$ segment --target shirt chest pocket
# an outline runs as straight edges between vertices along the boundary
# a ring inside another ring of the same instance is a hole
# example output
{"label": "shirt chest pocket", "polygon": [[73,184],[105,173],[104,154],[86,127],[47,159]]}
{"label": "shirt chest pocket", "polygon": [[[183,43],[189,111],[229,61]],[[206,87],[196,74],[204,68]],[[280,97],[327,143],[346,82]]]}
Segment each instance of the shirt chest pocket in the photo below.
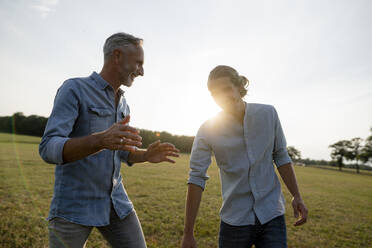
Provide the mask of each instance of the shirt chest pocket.
{"label": "shirt chest pocket", "polygon": [[107,108],[99,107],[89,107],[89,119],[90,129],[91,133],[100,132],[105,130],[112,126],[115,120],[113,111]]}

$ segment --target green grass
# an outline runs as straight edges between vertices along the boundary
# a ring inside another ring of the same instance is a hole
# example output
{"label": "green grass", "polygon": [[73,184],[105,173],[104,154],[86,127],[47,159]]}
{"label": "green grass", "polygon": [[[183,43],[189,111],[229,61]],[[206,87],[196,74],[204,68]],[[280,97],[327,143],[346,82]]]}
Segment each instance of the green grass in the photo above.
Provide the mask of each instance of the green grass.
{"label": "green grass", "polygon": [[[303,198],[309,209],[309,220],[307,224],[301,227],[293,227],[294,220],[290,206],[290,196],[284,185],[283,189],[287,204],[287,211],[286,215],[289,247],[372,247],[372,176],[366,173],[358,175],[354,173],[342,172],[311,167],[295,167],[296,172]],[[54,176],[54,166],[44,163],[38,155],[38,145],[40,138],[0,134],[0,247],[47,247],[47,223],[45,219],[48,213],[53,188]],[[123,165],[122,170],[125,186],[139,216],[146,238],[148,247],[179,247],[183,229],[184,204],[187,186],[188,168],[188,155],[182,155],[175,165],[165,164],[139,164],[130,168]],[[219,220],[218,212],[221,205],[220,182],[216,165],[212,164],[209,170],[210,179],[205,190],[196,225],[196,237],[199,247],[217,247]],[[87,247],[108,247],[99,233],[95,229],[89,238]]]}

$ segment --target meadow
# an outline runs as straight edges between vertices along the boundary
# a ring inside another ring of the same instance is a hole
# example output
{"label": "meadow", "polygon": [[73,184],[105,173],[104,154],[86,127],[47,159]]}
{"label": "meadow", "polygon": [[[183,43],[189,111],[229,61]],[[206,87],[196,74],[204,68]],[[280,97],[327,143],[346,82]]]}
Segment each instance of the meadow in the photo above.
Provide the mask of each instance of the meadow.
{"label": "meadow", "polygon": [[[372,247],[372,173],[363,171],[360,175],[352,171],[340,172],[338,170],[296,166],[295,168],[303,198],[309,210],[309,220],[304,226],[294,227],[293,211],[290,206],[291,196],[283,184],[283,190],[286,201],[287,212],[286,216],[289,247],[364,247]],[[47,247],[47,223],[45,219],[48,214],[50,201],[53,193],[54,173],[54,165],[47,164],[40,159],[38,152],[38,144],[41,138],[7,134],[0,134],[0,247],[4,248],[29,247]],[[148,247],[179,247],[183,231],[183,221],[188,172],[188,154],[182,154],[175,164],[137,164],[132,167],[122,166],[122,173],[124,180],[124,184],[139,216],[145,235]],[[210,179],[204,192],[197,220],[195,235],[200,248],[209,247],[217,247],[219,220],[218,214],[221,202],[220,183],[217,166],[213,163],[209,170]],[[98,231],[94,230],[88,240],[87,247],[108,247]]]}

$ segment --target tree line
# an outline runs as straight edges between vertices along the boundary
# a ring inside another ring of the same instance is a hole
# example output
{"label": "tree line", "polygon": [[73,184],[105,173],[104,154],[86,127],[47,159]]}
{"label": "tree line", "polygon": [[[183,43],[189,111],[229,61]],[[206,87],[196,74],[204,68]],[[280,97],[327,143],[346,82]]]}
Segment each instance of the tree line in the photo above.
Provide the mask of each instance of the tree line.
{"label": "tree line", "polygon": [[36,115],[24,116],[23,113],[18,112],[10,116],[0,117],[0,132],[20,134],[26,135],[37,136],[41,137],[42,136],[48,119],[44,117],[38,116]]}
{"label": "tree line", "polygon": [[[22,112],[18,112],[10,116],[6,116],[0,117],[0,132],[19,134],[25,135],[36,136],[40,137],[43,135],[48,119],[44,117],[35,115],[25,116]],[[175,145],[181,152],[186,153],[190,153],[191,151],[192,145],[194,138],[193,136],[173,135],[167,132],[159,132],[142,129],[139,129],[140,133],[142,137],[142,147],[146,147],[157,140],[161,140],[163,142],[169,142]]]}
{"label": "tree line", "polygon": [[[356,168],[358,174],[360,169],[371,169],[372,167],[367,166],[360,163],[367,163],[372,162],[372,127],[371,130],[371,135],[364,140],[361,138],[354,138],[350,140],[341,140],[329,146],[332,150],[331,153],[332,161],[307,159],[301,158],[301,152],[293,146],[288,146],[287,148],[289,155],[294,162],[306,165],[325,165],[338,166],[341,171],[343,167],[349,167]],[[0,117],[0,132],[11,133],[42,137],[48,118],[35,115],[25,116],[22,112],[18,112],[10,116],[6,116]],[[182,153],[190,153],[194,138],[193,136],[173,135],[167,132],[157,132],[144,129],[140,129],[140,134],[142,138],[143,147],[146,147],[157,140],[161,140],[163,142],[169,142],[175,145]],[[352,164],[345,164],[346,160],[350,162],[355,162]]]}
{"label": "tree line", "polygon": [[298,149],[293,146],[288,146],[287,149],[289,155],[292,160],[295,164],[301,165],[332,165],[332,161],[322,160],[316,160],[308,158],[302,158],[301,153]]}
{"label": "tree line", "polygon": [[[331,150],[331,154],[332,161],[321,160],[303,159],[301,157],[301,153],[299,150],[292,146],[287,147],[288,153],[291,158],[295,163],[307,165],[323,165],[338,166],[339,170],[342,170],[343,167],[351,168],[355,168],[358,174],[360,169],[372,170],[372,167],[367,165],[368,163],[372,163],[372,126],[370,129],[371,134],[365,140],[359,137],[353,138],[350,140],[341,140],[329,146]],[[344,163],[349,160],[348,164]]]}
{"label": "tree line", "polygon": [[341,171],[345,165],[344,161],[353,161],[358,174],[361,166],[364,166],[358,162],[367,163],[372,163],[372,126],[370,129],[371,134],[365,139],[358,137],[353,138],[350,140],[341,140],[329,146],[332,149],[331,156]]}
{"label": "tree line", "polygon": [[[294,163],[298,164],[309,165],[321,165],[338,166],[341,171],[343,167],[350,168],[355,168],[358,174],[360,169],[372,170],[372,167],[367,165],[368,163],[372,163],[372,128],[370,128],[371,134],[364,140],[361,138],[357,137],[350,140],[342,140],[335,143],[328,147],[332,149],[331,154],[332,161],[320,160],[315,160],[307,158],[303,159],[301,156],[301,152],[293,146],[287,146],[288,153]],[[346,164],[345,161],[349,161],[351,163]]]}

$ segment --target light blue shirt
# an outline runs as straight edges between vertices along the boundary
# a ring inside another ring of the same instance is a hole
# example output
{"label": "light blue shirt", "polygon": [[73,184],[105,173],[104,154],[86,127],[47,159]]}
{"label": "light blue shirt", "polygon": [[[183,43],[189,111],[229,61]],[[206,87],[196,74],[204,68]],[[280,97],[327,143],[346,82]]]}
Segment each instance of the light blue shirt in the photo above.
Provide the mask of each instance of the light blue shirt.
{"label": "light blue shirt", "polygon": [[115,94],[113,89],[98,73],[94,72],[87,78],[75,78],[65,81],[59,89],[55,98],[53,109],[48,121],[39,149],[40,156],[48,163],[56,164],[54,192],[48,219],[60,217],[75,223],[91,226],[103,226],[109,224],[111,203],[119,217],[123,218],[133,210],[133,206],[124,189],[120,173],[121,161],[126,162],[129,153],[124,151],[114,151],[106,149],[76,161],[64,164],[63,157],[63,148],[66,141],[71,138],[81,137],[105,130],[129,114],[129,108],[123,95],[123,91],[119,90],[120,98],[117,107],[115,107]]}
{"label": "light blue shirt", "polygon": [[214,153],[220,174],[221,182],[223,203],[220,212],[221,220],[228,224],[238,226],[255,224],[255,214],[262,225],[263,224],[285,213],[285,203],[278,178],[275,172],[274,163],[278,167],[292,162],[286,148],[286,142],[276,110],[273,106],[260,104],[245,103],[244,124],[240,123],[232,115],[222,112],[215,117],[205,122],[199,129],[194,141],[190,161],[190,172],[188,182],[199,186],[204,189],[208,178],[207,170],[211,163],[211,155]]}

